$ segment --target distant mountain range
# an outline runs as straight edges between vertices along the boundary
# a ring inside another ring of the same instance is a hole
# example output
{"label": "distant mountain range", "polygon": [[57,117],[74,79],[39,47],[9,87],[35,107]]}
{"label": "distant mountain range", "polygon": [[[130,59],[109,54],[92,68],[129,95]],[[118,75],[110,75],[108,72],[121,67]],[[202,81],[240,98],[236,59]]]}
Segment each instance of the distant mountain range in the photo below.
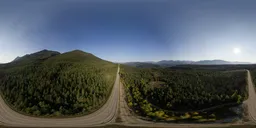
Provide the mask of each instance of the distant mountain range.
{"label": "distant mountain range", "polygon": [[[179,65],[223,65],[242,64],[253,64],[249,62],[242,62],[234,61],[234,62],[222,60],[217,60],[217,59],[215,60],[202,60],[198,61],[180,60],[163,60],[156,62],[152,61],[138,62],[129,62],[123,63],[123,64],[135,67],[142,67],[146,68],[155,67],[169,67]],[[54,56],[61,54],[61,53],[55,51],[43,50],[32,54],[28,54],[24,56],[20,57],[19,56],[15,58],[12,62],[14,63],[18,63],[32,61],[37,60],[35,59],[43,60],[48,58]],[[78,51],[80,50],[75,50]]]}
{"label": "distant mountain range", "polygon": [[149,62],[151,61],[145,62],[130,62],[124,63],[124,64],[136,67],[167,67],[179,65],[224,65],[241,64],[251,64],[253,63],[245,62],[234,62],[222,60],[203,60],[197,61],[175,60],[161,60],[163,61],[153,62]]}

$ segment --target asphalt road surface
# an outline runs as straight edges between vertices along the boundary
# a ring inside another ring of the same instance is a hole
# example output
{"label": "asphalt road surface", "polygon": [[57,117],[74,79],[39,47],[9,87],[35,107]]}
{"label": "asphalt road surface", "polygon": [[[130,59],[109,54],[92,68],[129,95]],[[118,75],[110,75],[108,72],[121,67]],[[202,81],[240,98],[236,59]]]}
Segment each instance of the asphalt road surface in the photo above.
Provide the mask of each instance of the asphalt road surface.
{"label": "asphalt road surface", "polygon": [[99,126],[112,123],[114,122],[117,116],[118,105],[119,99],[119,78],[120,78],[118,74],[119,70],[119,67],[118,67],[116,79],[112,92],[109,99],[108,100],[105,105],[94,113],[80,117],[68,118],[61,118],[57,119],[47,118],[41,118],[26,116],[19,113],[18,113],[10,108],[8,106],[4,101],[0,95],[0,124],[7,126],[29,127],[78,127],[95,126]]}

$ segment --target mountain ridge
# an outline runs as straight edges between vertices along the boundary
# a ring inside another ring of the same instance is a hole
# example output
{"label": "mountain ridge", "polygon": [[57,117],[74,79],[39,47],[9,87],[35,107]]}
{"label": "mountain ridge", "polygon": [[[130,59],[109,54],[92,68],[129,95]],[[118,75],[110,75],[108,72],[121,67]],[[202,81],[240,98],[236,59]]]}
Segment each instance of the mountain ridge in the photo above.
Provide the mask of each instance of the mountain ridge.
{"label": "mountain ridge", "polygon": [[[151,61],[143,62],[128,62],[122,63],[130,66],[139,67],[144,67],[141,65],[146,64],[144,65],[150,65],[150,64],[154,66],[152,67],[156,67],[158,66],[163,67],[167,67],[179,65],[228,65],[245,64],[252,64],[254,63],[246,62],[232,61],[228,61],[219,59],[216,59],[212,60],[201,60],[197,61],[183,60],[163,60],[155,62],[149,62]],[[149,66],[145,66],[147,67]]]}

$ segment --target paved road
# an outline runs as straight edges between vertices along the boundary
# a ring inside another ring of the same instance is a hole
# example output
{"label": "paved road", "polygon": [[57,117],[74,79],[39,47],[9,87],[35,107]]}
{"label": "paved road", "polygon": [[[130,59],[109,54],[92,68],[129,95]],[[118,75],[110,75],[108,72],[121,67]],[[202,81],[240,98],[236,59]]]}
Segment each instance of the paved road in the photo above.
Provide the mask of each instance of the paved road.
{"label": "paved road", "polygon": [[28,127],[78,127],[95,126],[99,126],[112,123],[115,121],[117,114],[119,98],[119,78],[120,78],[118,74],[119,70],[119,66],[118,69],[115,83],[111,94],[110,97],[104,106],[97,111],[89,115],[84,116],[80,117],[70,118],[55,119],[45,118],[41,118],[26,116],[18,113],[9,108],[5,103],[1,96],[0,97],[0,124],[9,126]]}

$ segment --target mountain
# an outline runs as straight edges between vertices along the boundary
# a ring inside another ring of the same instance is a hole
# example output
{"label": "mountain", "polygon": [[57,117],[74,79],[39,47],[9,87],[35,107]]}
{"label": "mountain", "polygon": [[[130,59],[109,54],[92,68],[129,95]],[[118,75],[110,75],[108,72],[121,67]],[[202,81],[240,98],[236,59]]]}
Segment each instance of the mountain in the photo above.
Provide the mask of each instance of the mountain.
{"label": "mountain", "polygon": [[158,66],[163,67],[169,67],[179,65],[220,65],[237,64],[252,64],[248,62],[233,62],[222,60],[203,60],[197,61],[175,60],[161,60],[163,61],[153,62],[128,62],[123,64],[129,65],[135,67],[160,67]]}
{"label": "mountain", "polygon": [[53,116],[55,117],[87,114],[103,105],[107,100],[111,92],[116,77],[117,65],[111,62],[103,60],[90,53],[84,52],[80,50],[76,50],[64,53],[60,53],[55,51],[44,50],[35,53],[29,54],[19,58],[14,61],[9,63],[4,67],[0,67],[0,80],[2,84],[0,89],[1,93],[11,107],[20,112],[36,116]]}
{"label": "mountain", "polygon": [[221,60],[201,60],[199,61],[194,62],[191,64],[200,65],[221,65],[230,64],[234,64],[232,62]]}
{"label": "mountain", "polygon": [[15,58],[12,62],[6,64],[6,66],[12,67],[25,65],[33,63],[36,63],[47,59],[54,56],[59,55],[60,55],[60,53],[56,51],[44,50],[34,53],[30,54],[28,54],[24,56],[20,57],[19,56]]}
{"label": "mountain", "polygon": [[76,50],[68,52],[58,55],[59,56],[49,58],[46,62],[48,63],[53,62],[73,62],[80,63],[86,61],[86,63],[90,63],[92,64],[102,62],[100,63],[105,62],[109,62],[104,60],[103,60],[97,57],[90,53],[85,52],[80,50]]}
{"label": "mountain", "polygon": [[17,56],[19,57],[17,57],[12,61],[15,62],[13,61],[17,61],[22,57]]}
{"label": "mountain", "polygon": [[182,65],[186,64],[185,65],[189,64],[196,65],[218,65],[233,64],[251,64],[248,62],[233,62],[222,60],[208,60],[192,61],[184,61],[176,60],[178,61],[170,60],[162,60],[164,61],[160,61],[155,64],[162,65],[168,65],[170,66],[175,65],[173,66],[178,65]]}
{"label": "mountain", "polygon": [[19,56],[15,58],[13,62],[24,61],[29,60],[27,61],[41,60],[49,58],[53,56],[59,55],[60,53],[56,51],[44,50],[34,53],[30,54],[28,54],[24,56],[20,57]]}
{"label": "mountain", "polygon": [[230,63],[235,64],[252,64],[254,63],[246,62],[241,62],[235,61]]}

